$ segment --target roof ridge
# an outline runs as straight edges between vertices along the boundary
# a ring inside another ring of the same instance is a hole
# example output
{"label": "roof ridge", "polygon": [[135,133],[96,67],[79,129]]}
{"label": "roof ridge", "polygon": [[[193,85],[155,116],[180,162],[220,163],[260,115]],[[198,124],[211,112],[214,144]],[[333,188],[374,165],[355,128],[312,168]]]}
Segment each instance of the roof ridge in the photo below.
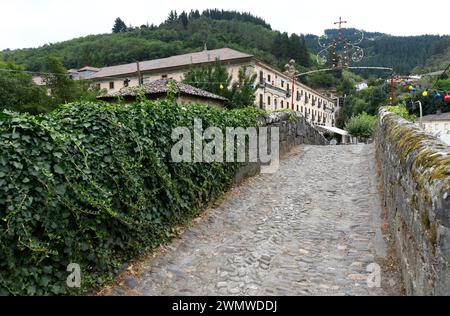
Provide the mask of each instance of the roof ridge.
{"label": "roof ridge", "polygon": [[[168,90],[167,84],[173,80],[167,79],[157,79],[159,80],[152,81],[136,87],[126,87],[116,92],[107,93],[98,97],[99,99],[108,98],[113,98],[121,96],[136,96],[140,87],[144,87],[145,94],[151,94],[166,93]],[[190,85],[182,82],[175,81],[177,92],[200,97],[215,99],[219,100],[226,101],[227,99],[221,96]]]}
{"label": "roof ridge", "polygon": [[[191,64],[201,64],[210,62],[218,58],[221,60],[231,60],[247,58],[251,58],[255,56],[227,47],[217,49],[198,52],[193,52],[184,54],[149,60],[139,61],[140,69],[142,71],[148,71],[168,68],[184,66]],[[130,63],[111,66],[101,68],[99,72],[90,77],[92,79],[117,76],[124,75],[137,72],[137,62],[133,63]]]}

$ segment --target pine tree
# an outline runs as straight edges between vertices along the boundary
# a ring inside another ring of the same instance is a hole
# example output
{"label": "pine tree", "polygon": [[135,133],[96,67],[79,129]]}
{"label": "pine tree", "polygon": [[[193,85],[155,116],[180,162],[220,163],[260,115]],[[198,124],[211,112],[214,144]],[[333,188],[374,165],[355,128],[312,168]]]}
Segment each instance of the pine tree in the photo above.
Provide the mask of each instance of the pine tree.
{"label": "pine tree", "polygon": [[128,29],[124,21],[119,17],[115,20],[115,23],[113,29],[112,28],[113,33],[119,33],[126,32]]}
{"label": "pine tree", "polygon": [[173,11],[170,11],[169,15],[166,21],[166,23],[168,23],[169,24],[178,22],[178,15],[176,10],[171,10]]}
{"label": "pine tree", "polygon": [[187,29],[187,28],[189,21],[187,13],[184,11],[180,14],[179,18],[180,22],[183,27],[183,29]]}
{"label": "pine tree", "polygon": [[234,82],[230,93],[231,95],[229,104],[228,108],[238,108],[249,107],[254,106],[256,97],[257,85],[255,84],[257,79],[257,74],[247,75],[247,71],[246,67],[242,67],[239,71],[239,78],[238,82]]}
{"label": "pine tree", "polygon": [[310,67],[311,65],[311,61],[310,57],[309,50],[306,43],[305,36],[303,35],[301,35],[301,40],[300,38],[301,44],[301,48],[298,60],[298,64],[305,67]]}
{"label": "pine tree", "polygon": [[239,70],[239,80],[231,84],[232,77],[225,68],[218,59],[214,64],[211,63],[203,67],[192,68],[188,72],[184,74],[184,78],[183,82],[206,91],[222,96],[228,99],[227,106],[229,108],[240,108],[248,106],[253,106],[255,102],[255,93],[257,88],[256,84],[257,74],[247,75],[247,69],[244,67]]}
{"label": "pine tree", "polygon": [[184,74],[184,82],[195,87],[226,97],[228,97],[228,88],[230,84],[231,80],[231,76],[229,76],[227,69],[221,64],[220,60],[216,60],[215,64],[211,63],[206,66],[193,68]]}

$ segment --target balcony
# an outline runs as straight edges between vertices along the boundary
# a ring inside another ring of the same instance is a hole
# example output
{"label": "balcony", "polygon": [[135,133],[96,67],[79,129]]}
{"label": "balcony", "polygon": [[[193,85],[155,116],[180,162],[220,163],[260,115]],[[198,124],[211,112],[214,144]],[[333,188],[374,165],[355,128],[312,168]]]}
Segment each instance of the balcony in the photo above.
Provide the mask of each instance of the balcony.
{"label": "balcony", "polygon": [[259,87],[259,88],[268,89],[278,92],[284,95],[286,95],[287,92],[286,89],[280,88],[270,83],[266,82],[262,84],[260,82]]}

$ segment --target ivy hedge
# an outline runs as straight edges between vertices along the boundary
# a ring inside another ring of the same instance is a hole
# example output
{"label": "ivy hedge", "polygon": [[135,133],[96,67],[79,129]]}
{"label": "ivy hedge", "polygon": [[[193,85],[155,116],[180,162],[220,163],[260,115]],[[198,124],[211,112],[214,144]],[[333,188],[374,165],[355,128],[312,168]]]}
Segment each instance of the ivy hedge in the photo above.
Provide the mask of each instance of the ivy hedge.
{"label": "ivy hedge", "polygon": [[[174,227],[185,224],[231,186],[239,164],[171,163],[172,129],[179,126],[193,127],[195,118],[201,119],[205,129],[209,126],[226,127],[253,127],[264,114],[259,110],[250,108],[228,111],[200,105],[178,106],[168,100],[154,102],[144,101],[126,105],[115,105],[103,103],[76,103],[63,106],[50,114],[35,116],[4,111],[0,113],[0,295],[78,295],[86,293],[112,279],[124,263],[170,240],[174,235]],[[68,276],[67,267],[71,263],[80,264],[82,272],[82,288],[70,289],[65,285]]]}

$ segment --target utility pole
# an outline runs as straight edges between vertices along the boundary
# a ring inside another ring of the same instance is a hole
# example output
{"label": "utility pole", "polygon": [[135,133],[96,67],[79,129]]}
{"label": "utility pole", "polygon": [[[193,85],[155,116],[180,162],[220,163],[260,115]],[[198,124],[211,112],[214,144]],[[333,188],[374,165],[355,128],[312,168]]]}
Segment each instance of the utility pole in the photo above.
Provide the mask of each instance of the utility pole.
{"label": "utility pole", "polygon": [[142,75],[140,69],[140,65],[139,61],[136,62],[137,66],[137,71],[139,83],[139,85],[142,85],[143,84],[143,80]]}
{"label": "utility pole", "polygon": [[394,106],[395,102],[394,101],[395,94],[394,93],[394,75],[392,75],[391,78],[390,95],[390,105],[393,106]]}
{"label": "utility pole", "polygon": [[292,78],[292,100],[291,104],[292,106],[292,110],[295,111],[294,101],[295,85],[295,74]]}
{"label": "utility pole", "polygon": [[294,98],[295,90],[295,81],[297,73],[296,67],[295,60],[292,60],[288,63],[290,64],[285,65],[285,73],[288,77],[292,78],[292,82],[291,101],[291,107],[294,112],[295,110],[295,102]]}

